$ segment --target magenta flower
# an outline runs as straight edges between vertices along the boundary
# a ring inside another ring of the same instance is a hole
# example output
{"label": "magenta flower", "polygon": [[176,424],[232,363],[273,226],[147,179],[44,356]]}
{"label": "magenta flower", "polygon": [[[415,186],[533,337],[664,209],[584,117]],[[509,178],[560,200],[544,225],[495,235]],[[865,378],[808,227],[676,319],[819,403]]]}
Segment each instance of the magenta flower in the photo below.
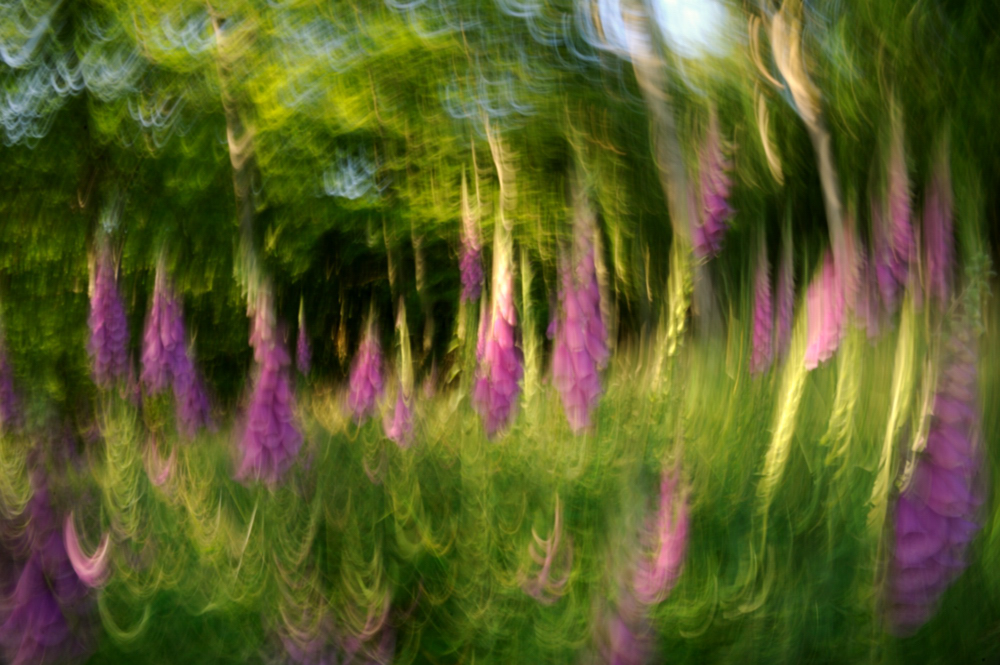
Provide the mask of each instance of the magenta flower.
{"label": "magenta flower", "polygon": [[498,252],[495,283],[496,291],[488,319],[483,317],[477,348],[478,366],[473,388],[473,406],[482,418],[487,435],[492,438],[509,423],[515,410],[520,390],[520,382],[523,375],[523,361],[520,350],[515,342],[517,320],[513,297],[513,277],[510,265],[503,252]]}
{"label": "magenta flower", "polygon": [[886,219],[881,202],[873,200],[871,207],[875,273],[886,312],[894,313],[898,307],[900,294],[905,287],[908,279],[909,267],[914,258],[915,245],[911,223],[910,191],[901,141],[893,149],[890,161],[888,179],[888,219]]}
{"label": "magenta flower", "polygon": [[822,264],[807,293],[808,339],[805,355],[805,365],[807,369],[813,369],[833,356],[839,345],[844,332],[845,299],[844,286],[834,261],[828,251],[824,256]]}
{"label": "magenta flower", "polygon": [[688,542],[688,509],[686,492],[679,488],[680,472],[664,470],[661,476],[658,511],[655,520],[651,520],[650,528],[643,534],[644,552],[652,551],[652,556],[647,555],[640,558],[634,575],[633,584],[634,595],[639,602],[649,606],[664,601],[673,588],[682,570]]}
{"label": "magenta flower", "polygon": [[[255,346],[255,356],[257,364],[257,376],[247,413],[242,442],[243,458],[236,476],[241,479],[252,478],[275,484],[291,466],[302,444],[302,436],[295,423],[295,404],[288,374],[291,360],[283,339],[277,332],[269,305],[260,305],[256,313],[252,340]],[[261,302],[269,304],[269,298],[263,297]]]}
{"label": "magenta flower", "polygon": [[590,427],[592,411],[596,406],[602,392],[599,370],[606,364],[609,354],[606,329],[600,312],[600,295],[595,266],[594,248],[586,233],[577,229],[575,253],[577,261],[573,272],[563,266],[561,278],[559,313],[550,326],[550,331],[555,337],[552,366],[553,378],[571,428],[575,433]]}
{"label": "magenta flower", "polygon": [[308,375],[311,367],[311,351],[305,327],[300,321],[297,338],[296,351],[296,365],[300,374],[304,376]]}
{"label": "magenta flower", "polygon": [[954,258],[954,248],[952,206],[952,193],[949,167],[945,158],[939,158],[926,191],[923,215],[924,242],[927,291],[930,298],[936,299],[939,305],[944,306],[947,302],[950,289]]}
{"label": "magenta flower", "polygon": [[383,426],[386,437],[398,444],[402,448],[408,448],[413,442],[413,430],[412,413],[404,394],[404,390],[401,382],[397,391],[397,396],[394,407],[391,412],[386,414],[383,420]]}
{"label": "magenta flower", "polygon": [[95,380],[101,387],[106,387],[116,380],[127,376],[129,363],[127,354],[128,336],[127,320],[123,303],[118,290],[110,251],[104,246],[99,250],[96,258],[89,324],[91,334],[89,350],[93,360],[93,372]]}
{"label": "magenta flower", "polygon": [[196,370],[187,342],[181,300],[174,295],[161,266],[157,271],[152,305],[146,324],[143,339],[141,381],[152,394],[162,392],[169,384],[173,391],[178,428],[182,435],[192,439],[199,429],[210,424],[209,402],[202,381]]}
{"label": "magenta flower", "polygon": [[[462,288],[461,295],[461,301],[472,302],[480,297],[484,278],[481,255],[481,246],[475,212],[470,208],[465,174],[463,172],[462,183],[462,227],[460,235],[460,267]],[[477,186],[477,202],[478,200],[478,184]]]}
{"label": "magenta flower", "polygon": [[481,256],[481,248],[471,244],[463,234],[460,263],[461,279],[462,286],[461,297],[463,301],[471,302],[476,300],[480,297],[483,279],[483,274]]}
{"label": "magenta flower", "polygon": [[695,253],[699,258],[712,258],[721,251],[723,238],[734,212],[728,202],[732,183],[727,173],[731,167],[724,154],[716,116],[713,111],[706,140],[700,152],[700,188],[699,195],[700,205],[699,218],[692,232],[692,240]]}
{"label": "magenta flower", "polygon": [[79,640],[74,636],[68,617],[78,613],[87,592],[75,573],[63,542],[62,533],[50,503],[44,480],[36,473],[33,481],[34,493],[28,505],[29,519],[26,532],[29,554],[12,595],[3,609],[3,620],[0,626],[0,642],[9,664],[30,665],[67,662],[81,651]]}
{"label": "magenta flower", "polygon": [[754,284],[753,330],[750,370],[752,374],[758,374],[767,370],[770,366],[773,359],[774,347],[773,333],[774,321],[771,286],[770,271],[766,247],[762,246],[756,269]]}
{"label": "magenta flower", "polygon": [[979,416],[976,404],[977,386],[977,361],[972,338],[968,330],[961,330],[948,340],[945,361],[939,380],[925,448],[916,461],[911,480],[896,503],[895,522],[895,546],[890,566],[888,597],[890,628],[900,635],[912,634],[933,616],[941,596],[967,565],[965,553],[979,528],[975,515],[983,499],[983,487],[977,485],[983,458],[978,438]]}
{"label": "magenta flower", "polygon": [[201,377],[197,371],[189,354],[185,352],[180,358],[175,369],[172,382],[178,428],[182,435],[192,439],[202,427],[212,427],[209,400]]}
{"label": "magenta flower", "polygon": [[374,330],[373,324],[369,323],[352,365],[349,383],[348,407],[353,414],[356,422],[360,424],[374,413],[378,401],[384,391],[383,360],[382,351]]}
{"label": "magenta flower", "polygon": [[179,304],[171,294],[162,270],[158,269],[155,284],[152,304],[145,326],[141,356],[142,368],[140,379],[150,393],[155,394],[164,391],[171,381],[174,367],[184,351],[183,323],[179,320],[181,316]]}
{"label": "magenta flower", "polygon": [[656,650],[653,635],[653,629],[648,617],[641,614],[634,616],[629,612],[620,609],[616,612],[605,611],[601,650],[602,660],[610,665],[648,665],[653,662]]}
{"label": "magenta flower", "polygon": [[304,301],[300,299],[300,304],[298,320],[298,330],[296,348],[296,365],[300,374],[304,376],[308,376],[311,366],[311,349],[305,324]]}

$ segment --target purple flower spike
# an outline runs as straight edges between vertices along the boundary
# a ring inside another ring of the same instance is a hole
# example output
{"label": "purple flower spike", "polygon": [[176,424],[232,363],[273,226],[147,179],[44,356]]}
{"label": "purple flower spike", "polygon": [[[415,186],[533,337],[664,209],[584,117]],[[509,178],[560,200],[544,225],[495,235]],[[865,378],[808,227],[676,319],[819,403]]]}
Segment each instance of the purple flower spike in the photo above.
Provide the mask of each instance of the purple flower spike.
{"label": "purple flower spike", "polygon": [[911,223],[910,191],[901,138],[894,144],[890,160],[888,182],[889,217],[886,219],[881,202],[872,201],[872,224],[874,244],[875,271],[884,306],[887,312],[894,313],[898,307],[900,294],[905,287],[908,279],[909,267],[914,258],[915,245]]}
{"label": "purple flower spike", "polygon": [[207,395],[188,348],[181,300],[175,296],[170,287],[162,265],[158,268],[151,310],[146,323],[143,340],[141,380],[151,394],[162,392],[169,385],[173,391],[178,428],[182,435],[192,439],[201,427],[210,426],[209,405]]}
{"label": "purple flower spike", "polygon": [[14,607],[6,621],[0,627],[0,639],[11,665],[30,665],[47,662],[58,662],[56,655],[71,639],[69,626],[57,599],[50,589],[40,563],[40,556],[34,552],[21,573],[12,600]]}
{"label": "purple flower spike", "polygon": [[177,353],[177,349],[183,345],[183,340],[173,340],[174,329],[171,319],[176,312],[176,308],[168,291],[165,279],[160,270],[158,270],[155,284],[152,305],[145,325],[141,358],[142,364],[141,379],[147,390],[153,395],[165,390],[171,379],[173,363]]}
{"label": "purple flower spike", "polygon": [[967,565],[965,553],[980,526],[977,520],[977,511],[983,500],[983,486],[977,484],[984,457],[978,441],[979,417],[976,404],[977,384],[977,360],[971,335],[967,330],[961,330],[948,340],[946,358],[939,380],[925,449],[916,460],[910,482],[897,501],[895,515],[895,547],[890,566],[888,601],[890,627],[895,634],[906,635],[916,632],[935,612],[939,598]]}
{"label": "purple flower spike", "polygon": [[8,663],[20,665],[68,662],[80,649],[80,644],[71,631],[67,615],[77,612],[86,592],[75,573],[64,545],[62,534],[51,506],[47,489],[40,476],[36,476],[34,493],[28,507],[30,517],[26,531],[30,553],[11,597],[3,609],[4,618],[0,628],[0,642]]}
{"label": "purple flower spike", "polygon": [[751,374],[758,374],[766,371],[771,365],[774,350],[773,329],[774,314],[773,310],[770,271],[766,247],[762,245],[755,276],[752,351],[750,366]]}
{"label": "purple flower spike", "polygon": [[2,337],[0,340],[0,424],[6,432],[20,430],[24,422],[20,399],[13,385],[13,372]]}
{"label": "purple flower spike", "polygon": [[712,258],[721,251],[722,243],[728,224],[734,213],[728,202],[732,182],[727,173],[731,166],[725,157],[719,132],[717,117],[713,111],[710,121],[708,133],[700,157],[700,219],[694,228],[692,236],[694,251],[699,258]]}
{"label": "purple flower spike", "polygon": [[398,387],[395,405],[390,414],[387,413],[383,421],[383,425],[386,436],[402,448],[409,448],[413,441],[413,431],[412,412],[405,398],[402,383]]}
{"label": "purple flower spike", "polygon": [[291,466],[302,444],[302,436],[295,423],[295,404],[288,374],[291,360],[283,339],[275,329],[269,306],[260,306],[256,314],[256,323],[254,327],[255,355],[258,364],[256,381],[250,401],[242,443],[243,458],[237,474],[240,479],[252,478],[275,484]]}
{"label": "purple flower spike", "polygon": [[303,376],[308,376],[311,366],[311,349],[305,323],[304,304],[304,300],[300,299],[300,304],[298,320],[298,330],[296,348],[296,366],[299,372]]}
{"label": "purple flower spike", "polygon": [[179,362],[173,378],[173,390],[178,428],[182,435],[188,438],[193,438],[202,427],[212,427],[212,423],[209,400],[202,381],[189,355],[185,353]]}
{"label": "purple flower spike", "polygon": [[311,367],[311,350],[307,336],[305,326],[300,322],[297,338],[296,351],[296,365],[300,374],[304,376],[308,375]]}
{"label": "purple flower spike", "polygon": [[686,493],[679,489],[679,472],[664,470],[661,479],[659,506],[655,521],[644,535],[645,551],[652,551],[652,556],[641,557],[632,583],[636,600],[646,605],[652,605],[664,601],[673,588],[681,572],[687,548],[688,534],[688,509]]}
{"label": "purple flower spike", "polygon": [[952,194],[949,168],[946,159],[939,157],[926,192],[923,217],[925,261],[927,277],[927,291],[931,299],[936,299],[939,305],[946,305],[949,296],[954,257],[953,221],[952,216]]}
{"label": "purple flower spike", "polygon": [[807,369],[814,369],[821,363],[831,358],[839,346],[844,330],[845,297],[843,284],[834,262],[828,251],[824,256],[823,263],[807,293],[808,333],[808,342],[805,354],[805,365]]}
{"label": "purple flower spike", "polygon": [[129,363],[127,354],[128,334],[126,314],[117,286],[110,252],[105,246],[99,250],[96,260],[89,324],[91,334],[89,350],[93,360],[93,372],[96,383],[103,387],[107,387],[116,380],[127,376]]}
{"label": "purple flower spike", "polygon": [[616,612],[606,611],[601,649],[603,660],[611,665],[647,665],[655,661],[655,644],[653,638],[653,628],[648,618],[641,615],[632,617],[628,612],[620,610]]}
{"label": "purple flower spike", "polygon": [[481,328],[477,347],[478,367],[473,388],[473,406],[482,418],[487,435],[492,438],[509,423],[516,407],[523,371],[523,361],[520,350],[515,343],[517,321],[513,298],[513,277],[509,261],[501,250],[494,260],[499,262],[496,269],[494,302],[488,319],[484,318],[485,328]]}
{"label": "purple flower spike", "polygon": [[480,298],[484,276],[481,257],[481,244],[478,232],[478,225],[474,213],[469,204],[466,180],[463,172],[462,185],[462,228],[460,236],[461,247],[460,254],[460,265],[462,289],[461,300],[467,302],[472,302]]}
{"label": "purple flower spike", "polygon": [[559,314],[549,327],[555,338],[552,366],[553,379],[560,396],[570,427],[576,434],[591,426],[591,415],[602,393],[599,371],[606,363],[609,356],[607,333],[600,311],[600,296],[595,266],[594,248],[585,231],[577,230],[576,246],[577,262],[573,272],[563,267]]}
{"label": "purple flower spike", "polygon": [[348,399],[348,406],[358,424],[364,422],[375,410],[378,400],[384,391],[383,362],[383,355],[374,331],[373,325],[370,323],[353,362],[350,377],[350,385]]}
{"label": "purple flower spike", "polygon": [[462,286],[461,299],[468,302],[476,301],[480,296],[483,278],[483,274],[481,258],[481,248],[470,245],[463,235],[460,265]]}

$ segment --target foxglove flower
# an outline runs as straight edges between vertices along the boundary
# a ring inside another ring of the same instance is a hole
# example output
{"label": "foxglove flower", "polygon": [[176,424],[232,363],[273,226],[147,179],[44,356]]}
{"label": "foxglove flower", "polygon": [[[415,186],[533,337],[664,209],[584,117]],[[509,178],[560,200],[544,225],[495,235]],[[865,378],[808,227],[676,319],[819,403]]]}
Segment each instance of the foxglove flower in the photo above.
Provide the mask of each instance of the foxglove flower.
{"label": "foxglove flower", "polygon": [[476,301],[480,296],[482,287],[483,275],[481,256],[481,248],[474,245],[463,235],[462,242],[462,249],[460,261],[461,279],[462,284],[461,299],[467,302]]}
{"label": "foxglove flower", "polygon": [[926,192],[923,216],[924,244],[927,287],[928,296],[943,306],[949,297],[954,257],[951,180],[946,158],[939,158],[937,163],[933,168],[933,173]]}
{"label": "foxglove flower", "polygon": [[480,297],[484,278],[481,255],[481,244],[479,237],[476,218],[469,204],[466,180],[463,172],[462,185],[462,217],[463,223],[460,238],[461,245],[460,258],[461,284],[462,284],[461,301],[472,302]]}
{"label": "foxglove flower", "polygon": [[209,405],[207,395],[187,344],[182,304],[171,290],[161,264],[157,274],[151,310],[147,319],[143,339],[141,380],[151,394],[162,392],[169,385],[173,391],[178,428],[183,435],[191,439],[200,428],[210,424]]}
{"label": "foxglove flower", "polygon": [[911,223],[911,212],[910,191],[901,139],[894,143],[890,159],[888,178],[888,219],[880,201],[872,200],[872,224],[875,271],[883,303],[887,312],[894,313],[898,307],[900,295],[905,288],[908,278],[910,265],[914,258],[915,245]]}
{"label": "foxglove flower", "polygon": [[728,224],[734,213],[728,201],[732,184],[728,172],[731,167],[724,154],[716,116],[713,111],[710,121],[708,133],[700,155],[700,187],[699,198],[701,206],[698,222],[693,230],[692,238],[694,251],[699,258],[712,258],[721,251],[722,243]]}
{"label": "foxglove flower", "polygon": [[552,369],[554,383],[559,393],[571,430],[579,432],[591,425],[591,414],[602,392],[599,370],[605,365],[609,355],[606,329],[600,312],[600,295],[596,272],[593,245],[585,232],[577,231],[576,246],[578,261],[572,272],[563,265],[559,315],[552,328],[555,337]]}
{"label": "foxglove flower", "polygon": [[202,427],[211,427],[210,403],[201,376],[197,371],[189,354],[185,351],[178,361],[172,380],[178,428],[182,435],[192,439]]}
{"label": "foxglove flower", "polygon": [[402,448],[408,448],[413,442],[413,430],[412,413],[404,394],[403,384],[399,384],[395,404],[391,412],[387,413],[383,421],[383,426],[386,437],[398,444]]}
{"label": "foxglove flower", "polygon": [[669,595],[681,572],[687,548],[688,536],[688,509],[686,493],[679,487],[680,473],[664,470],[661,477],[657,516],[644,535],[644,551],[651,551],[653,555],[640,557],[633,581],[634,595],[640,603],[651,605],[661,602]]}
{"label": "foxglove flower", "polygon": [[980,527],[976,519],[977,510],[983,499],[978,473],[983,461],[979,440],[979,415],[976,402],[977,388],[977,360],[971,333],[965,328],[952,335],[948,342],[944,367],[938,381],[933,413],[924,450],[916,461],[911,480],[897,501],[895,515],[895,546],[890,566],[888,607],[890,626],[894,632],[904,635],[914,632],[934,615],[939,598],[966,566],[966,550]]}
{"label": "foxglove flower", "polygon": [[655,661],[655,647],[652,624],[645,615],[631,612],[626,608],[619,608],[617,612],[605,611],[601,652],[603,660],[611,665],[649,665]]}
{"label": "foxglove flower", "polygon": [[93,360],[93,373],[96,382],[104,388],[116,380],[127,376],[129,363],[127,354],[128,336],[127,321],[124,306],[117,287],[114,269],[110,252],[106,247],[102,247],[96,259],[89,322],[91,336],[89,344],[89,350]]}
{"label": "foxglove flower", "polygon": [[828,251],[824,256],[822,264],[807,293],[808,337],[805,359],[806,369],[812,369],[831,358],[838,348],[844,333],[845,314],[847,306],[846,289],[846,277]]}
{"label": "foxglove flower", "polygon": [[773,359],[773,329],[774,315],[772,301],[770,270],[766,247],[762,246],[756,269],[754,284],[753,332],[750,368],[751,374],[758,374],[767,370],[770,366]]}
{"label": "foxglove flower", "polygon": [[247,414],[242,441],[243,458],[237,474],[240,479],[252,478],[262,480],[270,484],[276,483],[291,466],[302,444],[302,436],[295,423],[295,404],[288,374],[291,362],[285,343],[276,329],[268,298],[263,297],[261,306],[257,309],[252,337],[255,344],[255,356],[257,363],[257,375]]}
{"label": "foxglove flower", "polygon": [[296,365],[300,374],[304,376],[308,375],[311,367],[311,351],[305,327],[300,321],[297,338],[296,351]]}
{"label": "foxglove flower", "polygon": [[20,575],[0,626],[0,643],[10,664],[25,665],[66,662],[80,651],[80,645],[73,633],[66,614],[77,614],[86,591],[75,573],[63,542],[62,533],[50,503],[48,491],[39,473],[35,475],[34,493],[28,507],[30,517],[26,533],[30,553]]}
{"label": "foxglove flower", "polygon": [[349,385],[348,406],[358,424],[362,423],[374,412],[378,401],[384,391],[383,358],[381,347],[375,334],[373,324],[370,322],[354,359],[350,375]]}
{"label": "foxglove flower", "polygon": [[304,309],[304,301],[300,299],[300,304],[298,320],[298,330],[296,348],[296,365],[300,374],[304,376],[308,375],[311,367],[311,350],[306,329]]}
{"label": "foxglove flower", "polygon": [[152,395],[164,391],[171,382],[175,367],[184,351],[183,323],[180,319],[181,315],[179,304],[170,292],[162,271],[158,269],[155,284],[152,304],[143,335],[141,381]]}
{"label": "foxglove flower", "polygon": [[482,418],[487,435],[492,438],[509,423],[516,407],[523,371],[523,359],[515,341],[517,320],[513,297],[513,276],[509,260],[501,250],[496,257],[494,302],[487,319],[484,315],[477,345],[478,366],[473,388],[473,406]]}

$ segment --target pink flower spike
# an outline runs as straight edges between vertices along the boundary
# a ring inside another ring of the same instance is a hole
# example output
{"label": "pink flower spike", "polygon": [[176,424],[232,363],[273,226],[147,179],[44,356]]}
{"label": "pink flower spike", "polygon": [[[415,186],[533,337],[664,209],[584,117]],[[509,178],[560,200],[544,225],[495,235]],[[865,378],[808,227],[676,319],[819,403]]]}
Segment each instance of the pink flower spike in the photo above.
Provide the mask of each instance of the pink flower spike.
{"label": "pink flower spike", "polygon": [[950,173],[946,157],[938,157],[925,196],[923,224],[927,291],[930,299],[936,300],[939,306],[944,307],[947,303],[950,293],[954,260],[954,247],[952,209],[952,193]]}
{"label": "pink flower spike", "polygon": [[753,326],[752,349],[750,368],[751,374],[759,374],[765,372],[770,366],[773,359],[774,348],[773,329],[774,322],[770,275],[770,266],[768,260],[766,247],[762,245],[756,269],[754,292]]}
{"label": "pink flower spike", "polygon": [[686,490],[678,490],[679,471],[664,471],[661,480],[658,512],[652,528],[643,537],[648,546],[653,545],[652,556],[646,555],[641,558],[634,577],[633,586],[636,600],[649,606],[661,602],[669,595],[681,572],[686,554],[688,537],[688,506]]}
{"label": "pink flower spike", "polygon": [[838,348],[844,332],[844,314],[845,306],[844,287],[834,262],[828,251],[824,256],[822,264],[807,293],[808,333],[808,341],[805,356],[805,365],[807,369],[814,369],[820,364],[830,359]]}
{"label": "pink flower spike", "polygon": [[348,407],[353,415],[356,423],[361,424],[371,416],[384,390],[383,359],[381,348],[375,333],[373,324],[369,324],[352,364],[349,382]]}
{"label": "pink flower spike", "polygon": [[401,383],[397,391],[397,396],[394,407],[383,419],[383,426],[386,436],[404,449],[411,447],[413,440],[413,432],[412,413],[405,397],[403,388]]}
{"label": "pink flower spike", "polygon": [[[712,258],[722,250],[722,242],[730,220],[735,214],[728,201],[732,184],[728,174],[730,166],[724,155],[716,114],[713,109],[710,119],[709,128],[700,156],[700,179],[699,200],[701,205],[695,226],[692,230],[693,249],[699,258]],[[692,210],[692,220],[695,218]]]}
{"label": "pink flower spike", "polygon": [[588,235],[593,229],[577,228],[574,251],[575,265],[571,268],[565,259],[561,268],[561,283],[559,291],[559,307],[557,317],[550,326],[555,338],[552,365],[553,382],[557,387],[570,428],[575,433],[580,433],[591,426],[591,415],[602,393],[599,371],[606,363],[609,356],[607,334],[601,314],[593,245]]}
{"label": "pink flower spike", "polygon": [[129,364],[128,353],[128,330],[126,313],[117,285],[115,272],[110,251],[105,244],[97,252],[94,268],[94,276],[89,325],[91,333],[89,349],[93,362],[93,372],[96,383],[102,387],[107,387],[114,382],[127,376]]}
{"label": "pink flower spike", "polygon": [[520,350],[515,342],[517,320],[513,300],[513,277],[509,260],[504,252],[499,252],[494,258],[495,285],[494,302],[489,311],[489,318],[483,318],[477,348],[478,365],[473,388],[473,406],[482,419],[488,437],[492,438],[509,424],[516,409],[523,372],[523,361]]}

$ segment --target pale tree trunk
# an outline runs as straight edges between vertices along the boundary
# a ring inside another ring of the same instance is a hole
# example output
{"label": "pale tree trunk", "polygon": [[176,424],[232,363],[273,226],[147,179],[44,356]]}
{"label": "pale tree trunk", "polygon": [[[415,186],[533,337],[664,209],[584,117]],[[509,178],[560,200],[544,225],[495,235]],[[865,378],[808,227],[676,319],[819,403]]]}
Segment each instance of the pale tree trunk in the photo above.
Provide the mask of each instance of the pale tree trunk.
{"label": "pale tree trunk", "polygon": [[237,107],[237,103],[229,89],[233,56],[229,51],[230,45],[223,27],[224,20],[209,4],[208,8],[211,18],[216,41],[217,53],[216,61],[221,93],[221,99],[226,121],[228,150],[233,171],[233,181],[240,236],[237,272],[247,296],[248,303],[253,309],[259,282],[256,239],[254,230],[255,206],[252,185],[255,165],[254,128],[243,121]]}
{"label": "pale tree trunk", "polygon": [[[674,243],[682,243],[682,251],[672,252],[673,256],[692,261],[690,232],[696,211],[690,204],[688,180],[678,137],[674,115],[667,87],[667,64],[657,47],[648,17],[644,11],[633,11],[625,14],[629,53],[637,80],[652,121],[653,154],[657,165],[671,220]],[[693,261],[693,314],[702,333],[710,333],[720,328],[717,309],[714,305],[710,275],[705,264]]]}
{"label": "pale tree trunk", "polygon": [[848,239],[845,235],[843,206],[840,185],[832,152],[832,139],[823,117],[819,91],[809,78],[802,47],[802,11],[801,0],[786,0],[770,24],[771,46],[778,69],[794,100],[797,112],[805,124],[816,155],[829,231],[835,261],[840,261],[842,269],[849,269]]}

